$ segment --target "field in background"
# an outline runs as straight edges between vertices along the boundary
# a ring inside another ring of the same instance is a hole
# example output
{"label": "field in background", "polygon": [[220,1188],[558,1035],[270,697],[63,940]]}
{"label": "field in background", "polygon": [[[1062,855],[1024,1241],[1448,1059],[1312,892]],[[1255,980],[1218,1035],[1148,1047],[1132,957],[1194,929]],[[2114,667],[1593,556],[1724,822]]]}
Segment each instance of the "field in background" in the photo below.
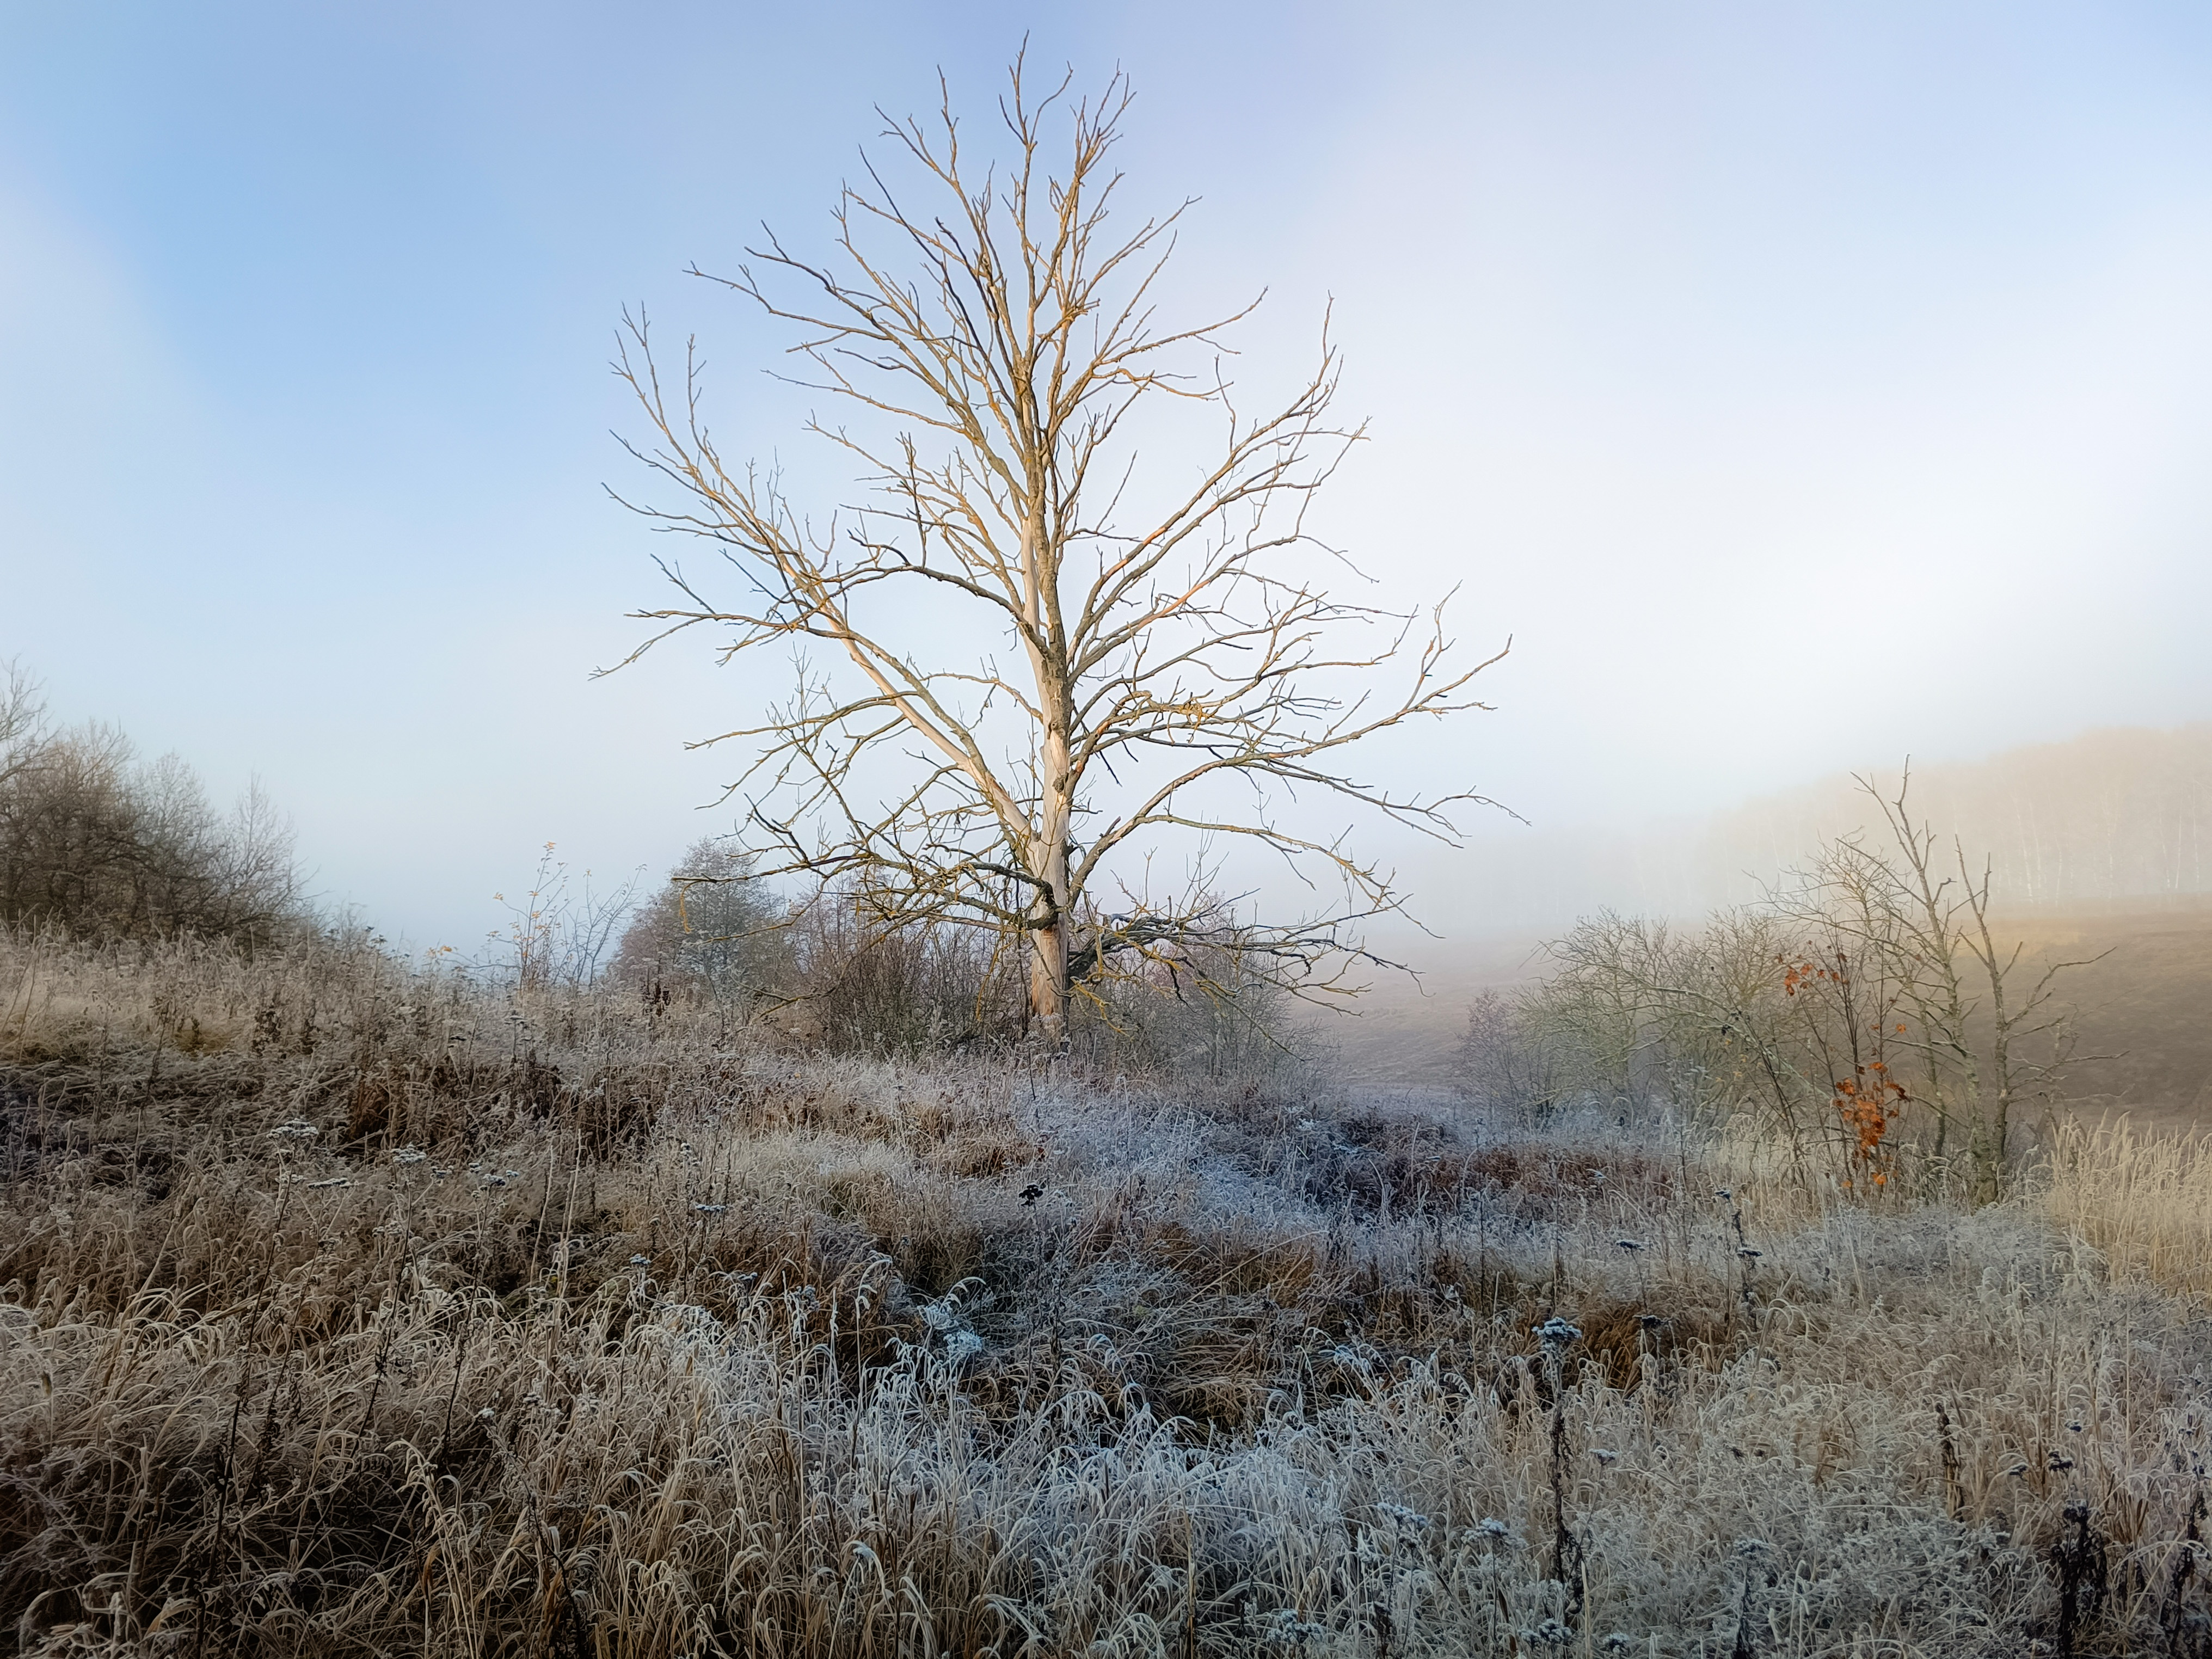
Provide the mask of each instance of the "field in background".
{"label": "field in background", "polygon": [[27,1653],[817,1655],[1978,1655],[2212,1652],[2203,1553],[2212,1164],[2195,1142],[2070,1128],[2019,1195],[1985,1208],[1856,1202],[1783,1178],[1755,1147],[1564,1112],[1540,1122],[1479,1118],[1441,1091],[1073,1076],[1006,1060],[900,1064],[809,1056],[635,997],[514,994],[406,969],[344,941],[248,963],[217,948],[34,947],[10,941],[0,965],[0,1618]]}
{"label": "field in background", "polygon": [[2033,915],[2013,924],[2032,950],[2061,958],[2100,958],[2081,970],[2069,996],[2078,1005],[2078,1063],[2071,1091],[2087,1102],[2124,1108],[2141,1122],[2197,1126],[2212,1112],[2212,903],[2200,899],[2102,912]]}
{"label": "field in background", "polygon": [[1469,1006],[1485,990],[1509,991],[1536,984],[1546,968],[1542,937],[1532,934],[1436,942],[1418,956],[1421,971],[1418,981],[1404,974],[1379,972],[1370,975],[1369,989],[1342,1015],[1323,1012],[1307,1024],[1318,1042],[1334,1052],[1346,1073],[1389,1086],[1449,1088],[1457,1071],[1455,1051],[1465,1032]]}

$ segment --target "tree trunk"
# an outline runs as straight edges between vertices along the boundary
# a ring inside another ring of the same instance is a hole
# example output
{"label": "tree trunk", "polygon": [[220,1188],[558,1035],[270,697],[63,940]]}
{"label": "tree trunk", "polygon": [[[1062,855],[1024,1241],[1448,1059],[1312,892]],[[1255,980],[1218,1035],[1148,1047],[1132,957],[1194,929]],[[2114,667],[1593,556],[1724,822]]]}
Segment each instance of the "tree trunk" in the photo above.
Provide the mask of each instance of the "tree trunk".
{"label": "tree trunk", "polygon": [[1030,1000],[1034,1014],[1041,1024],[1046,1048],[1054,1055],[1064,1054],[1069,1048],[1066,984],[1067,945],[1065,921],[1031,931]]}
{"label": "tree trunk", "polygon": [[1073,807],[1067,742],[1057,722],[1048,728],[1043,754],[1043,798],[1036,874],[1044,885],[1035,903],[1041,925],[1031,929],[1031,1002],[1049,1051],[1056,1055],[1068,1052],[1069,927],[1071,905],[1068,836]]}
{"label": "tree trunk", "polygon": [[1069,668],[1060,649],[1056,596],[1058,563],[1047,544],[1041,474],[1032,479],[1031,508],[1024,529],[1024,606],[1034,634],[1027,652],[1044,727],[1038,760],[1039,808],[1029,867],[1042,885],[1032,903],[1030,1000],[1049,1053],[1057,1057],[1069,1052],[1068,1000],[1069,921],[1072,906],[1069,848],[1075,805],[1070,737],[1074,718]]}

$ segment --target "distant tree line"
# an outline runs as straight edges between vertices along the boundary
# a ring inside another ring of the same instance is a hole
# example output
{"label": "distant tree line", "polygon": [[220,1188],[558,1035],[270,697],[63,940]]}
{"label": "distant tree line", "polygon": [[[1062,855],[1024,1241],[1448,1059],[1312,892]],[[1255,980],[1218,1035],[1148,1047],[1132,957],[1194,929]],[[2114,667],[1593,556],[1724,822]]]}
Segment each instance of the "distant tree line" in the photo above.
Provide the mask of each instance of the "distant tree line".
{"label": "distant tree line", "polygon": [[[2151,908],[2192,908],[2212,896],[2212,722],[2163,729],[2115,728],[2002,752],[1981,762],[1913,765],[1912,794],[1920,811],[1989,855],[1996,893],[2008,914],[2081,915]],[[1704,818],[1490,841],[1484,862],[1466,871],[1459,902],[1490,932],[1524,935],[1603,902],[1628,912],[1681,919],[1756,900],[1768,883],[1814,846],[1860,831],[1886,834],[1856,779],[1839,774]]]}
{"label": "distant tree line", "polygon": [[[1913,794],[1923,813],[1957,829],[1986,854],[2007,908],[2076,908],[2212,892],[2212,724],[2200,723],[2167,730],[2107,729],[2061,742],[2018,748],[1982,762],[1914,768]],[[1747,872],[1780,869],[1808,847],[1861,823],[1885,834],[1868,816],[1869,799],[1853,780],[1835,779],[1741,808],[1708,824],[1694,844],[1647,858],[1648,907],[1679,915],[1744,894]]]}

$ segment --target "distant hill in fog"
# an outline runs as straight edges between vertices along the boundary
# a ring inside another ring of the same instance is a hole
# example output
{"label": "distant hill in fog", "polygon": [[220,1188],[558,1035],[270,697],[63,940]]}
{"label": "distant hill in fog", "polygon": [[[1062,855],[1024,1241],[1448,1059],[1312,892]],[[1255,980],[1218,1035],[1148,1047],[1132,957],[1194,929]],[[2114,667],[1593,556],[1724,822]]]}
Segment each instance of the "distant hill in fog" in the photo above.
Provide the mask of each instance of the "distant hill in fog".
{"label": "distant hill in fog", "polygon": [[[1931,823],[1947,843],[1956,836],[1978,868],[1983,856],[1994,861],[1994,893],[2002,909],[2067,910],[2212,893],[2212,723],[2168,730],[2112,729],[2006,752],[1984,762],[1913,766],[1909,804],[1915,820]],[[1606,830],[1490,830],[1480,836],[1466,866],[1438,882],[1421,917],[1458,940],[1547,936],[1601,908],[1689,919],[1749,899],[1805,861],[1822,841],[1860,830],[1882,835],[1879,813],[1849,775],[1840,775],[1704,818]],[[1893,763],[1870,775],[1893,793],[1902,767]]]}
{"label": "distant hill in fog", "polygon": [[[1990,858],[2001,905],[2075,910],[2128,901],[2206,893],[2212,873],[2212,723],[2166,731],[2130,728],[2096,731],[2068,741],[2009,750],[1982,763],[1913,768],[1909,800],[1913,817],[1960,841],[1972,861]],[[1680,898],[1654,907],[1679,913],[1756,896],[1758,883],[1796,863],[1820,841],[1860,829],[1881,834],[1879,815],[1852,779],[1840,776],[1717,817],[1679,850],[1680,869],[1669,873]],[[1874,773],[1875,781],[1893,794],[1901,768]]]}

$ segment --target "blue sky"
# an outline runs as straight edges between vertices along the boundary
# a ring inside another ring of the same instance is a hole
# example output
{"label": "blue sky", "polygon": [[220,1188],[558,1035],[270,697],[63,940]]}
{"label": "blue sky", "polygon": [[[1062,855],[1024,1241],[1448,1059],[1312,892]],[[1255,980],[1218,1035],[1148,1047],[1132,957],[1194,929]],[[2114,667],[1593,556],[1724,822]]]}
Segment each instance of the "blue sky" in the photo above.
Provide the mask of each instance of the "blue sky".
{"label": "blue sky", "polygon": [[[635,430],[605,367],[625,303],[703,343],[725,447],[786,459],[800,487],[836,493],[795,430],[805,404],[758,376],[784,337],[682,270],[731,266],[761,221],[811,246],[875,116],[927,107],[941,64],[966,106],[982,107],[1017,43],[1095,83],[1119,64],[1138,88],[1122,161],[1139,199],[1197,198],[1171,298],[1197,308],[1268,288],[1244,358],[1257,381],[1303,368],[1325,304],[1349,355],[1344,406],[1374,422],[1326,526],[1402,601],[1460,582],[1465,639],[1516,642],[1490,684],[1498,713],[1377,754],[1375,775],[1466,777],[1549,829],[1632,826],[1907,753],[1961,758],[2096,726],[2212,718],[2212,13],[2142,6],[845,6],[20,5],[0,3],[0,654],[27,658],[67,716],[119,720],[149,750],[179,750],[225,794],[257,770],[296,818],[320,888],[418,943],[473,940],[543,841],[604,872],[665,861],[700,830],[737,757],[682,750],[783,689],[778,666],[716,671],[692,647],[592,683],[637,637],[621,613],[655,597],[649,538],[601,489],[635,482],[608,429]],[[1402,849],[1446,932],[1480,927],[1453,903],[1468,865]]]}

